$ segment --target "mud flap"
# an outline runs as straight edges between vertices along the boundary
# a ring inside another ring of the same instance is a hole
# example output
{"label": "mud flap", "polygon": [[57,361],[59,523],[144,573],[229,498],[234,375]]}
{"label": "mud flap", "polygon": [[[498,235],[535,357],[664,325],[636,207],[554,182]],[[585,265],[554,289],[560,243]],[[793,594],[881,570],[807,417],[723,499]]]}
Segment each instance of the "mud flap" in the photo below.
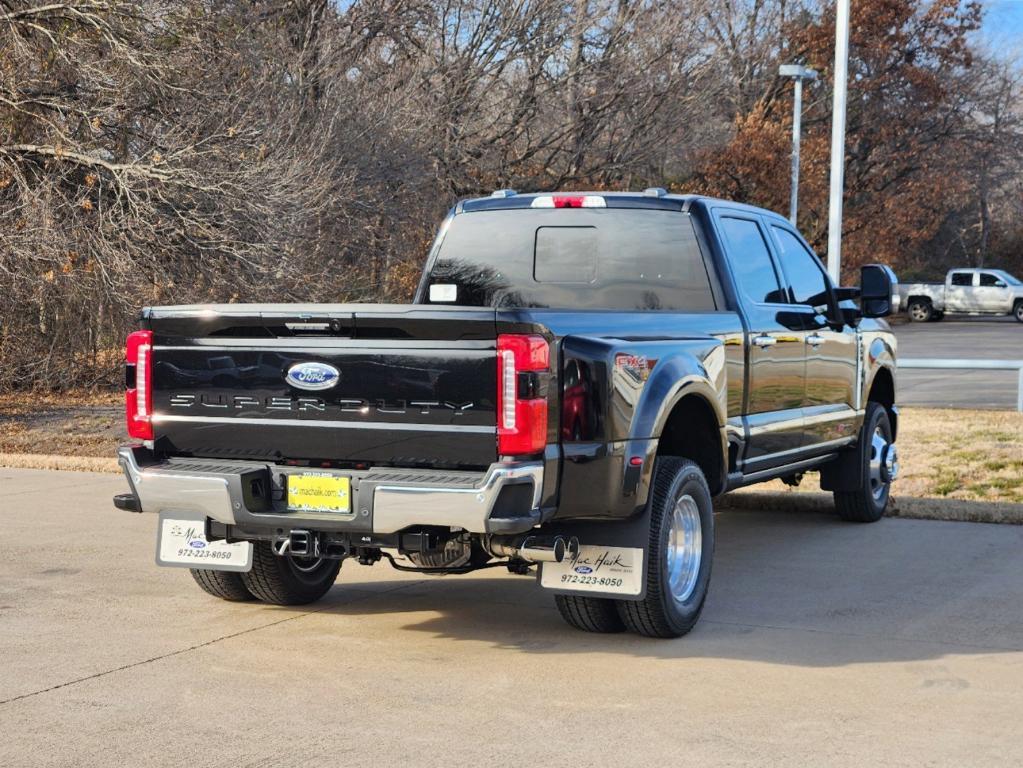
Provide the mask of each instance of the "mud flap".
{"label": "mud flap", "polygon": [[579,557],[566,560],[559,564],[541,563],[537,577],[539,585],[557,594],[576,595],[623,600],[643,600],[646,592],[646,568],[649,544],[649,511],[645,509],[642,513],[622,521],[578,522],[554,522],[543,527],[544,534],[578,538],[580,545]]}

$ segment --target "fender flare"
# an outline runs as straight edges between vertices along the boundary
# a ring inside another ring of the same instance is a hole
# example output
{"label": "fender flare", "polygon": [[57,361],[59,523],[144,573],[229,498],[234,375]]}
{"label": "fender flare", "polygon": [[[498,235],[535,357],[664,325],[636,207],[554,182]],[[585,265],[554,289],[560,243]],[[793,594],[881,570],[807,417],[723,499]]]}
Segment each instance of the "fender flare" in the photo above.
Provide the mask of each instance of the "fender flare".
{"label": "fender flare", "polygon": [[[717,447],[721,462],[722,478],[728,473],[728,449],[725,429],[726,419],[725,401],[726,391],[723,385],[720,392],[714,387],[712,375],[701,362],[691,355],[679,354],[659,361],[643,390],[643,394],[638,403],[630,431],[630,439],[660,440],[672,412],[686,398],[697,398],[710,410],[718,435],[719,443]],[[718,353],[724,359],[723,347]]]}

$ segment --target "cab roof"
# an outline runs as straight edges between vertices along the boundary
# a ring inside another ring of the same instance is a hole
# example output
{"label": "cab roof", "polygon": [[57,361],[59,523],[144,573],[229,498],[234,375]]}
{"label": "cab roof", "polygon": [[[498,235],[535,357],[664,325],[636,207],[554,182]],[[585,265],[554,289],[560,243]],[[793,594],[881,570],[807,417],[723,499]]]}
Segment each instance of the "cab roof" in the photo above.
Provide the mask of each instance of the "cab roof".
{"label": "cab roof", "polygon": [[672,194],[661,188],[651,188],[641,192],[593,191],[572,191],[519,193],[514,190],[498,190],[486,197],[463,199],[454,208],[454,214],[482,211],[507,210],[533,208],[584,208],[653,209],[687,211],[695,204],[701,204],[711,207],[716,205],[779,218],[784,218],[775,212],[749,205],[703,195],[685,194]]}

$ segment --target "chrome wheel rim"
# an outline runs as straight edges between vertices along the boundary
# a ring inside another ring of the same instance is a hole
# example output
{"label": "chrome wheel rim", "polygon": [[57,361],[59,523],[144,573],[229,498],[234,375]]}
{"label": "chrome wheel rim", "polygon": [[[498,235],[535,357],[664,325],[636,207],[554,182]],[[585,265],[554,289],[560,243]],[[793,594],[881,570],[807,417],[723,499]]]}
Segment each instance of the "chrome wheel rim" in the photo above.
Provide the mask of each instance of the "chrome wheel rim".
{"label": "chrome wheel rim", "polygon": [[702,529],[699,507],[691,495],[685,494],[677,500],[671,512],[670,523],[666,546],[668,584],[672,597],[676,602],[683,603],[692,595],[698,579],[702,557]]}
{"label": "chrome wheel rim", "polygon": [[927,316],[927,310],[922,304],[913,304],[910,308],[910,313],[913,319],[920,321],[925,320]]}
{"label": "chrome wheel rim", "polygon": [[897,475],[898,469],[897,454],[893,445],[889,443],[879,424],[875,429],[871,439],[870,449],[869,478],[873,497],[878,501],[882,498],[891,480]]}

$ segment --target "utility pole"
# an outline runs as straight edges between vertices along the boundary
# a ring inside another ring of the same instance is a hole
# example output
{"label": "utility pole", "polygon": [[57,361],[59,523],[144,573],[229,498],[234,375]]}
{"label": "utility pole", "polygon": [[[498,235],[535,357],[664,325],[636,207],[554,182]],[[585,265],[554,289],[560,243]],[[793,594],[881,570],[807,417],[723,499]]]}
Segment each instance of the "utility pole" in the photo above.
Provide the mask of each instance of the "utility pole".
{"label": "utility pole", "polygon": [[836,0],[836,42],[835,49],[833,115],[832,130],[828,246],[828,271],[835,285],[840,283],[841,265],[842,213],[844,186],[844,162],[849,44],[850,0]]}
{"label": "utility pole", "polygon": [[800,167],[800,153],[803,80],[814,81],[818,75],[815,70],[796,64],[779,66],[779,75],[783,77],[790,77],[794,79],[793,143],[791,163],[790,212],[789,218],[793,226],[797,226],[798,200],[798,190]]}

